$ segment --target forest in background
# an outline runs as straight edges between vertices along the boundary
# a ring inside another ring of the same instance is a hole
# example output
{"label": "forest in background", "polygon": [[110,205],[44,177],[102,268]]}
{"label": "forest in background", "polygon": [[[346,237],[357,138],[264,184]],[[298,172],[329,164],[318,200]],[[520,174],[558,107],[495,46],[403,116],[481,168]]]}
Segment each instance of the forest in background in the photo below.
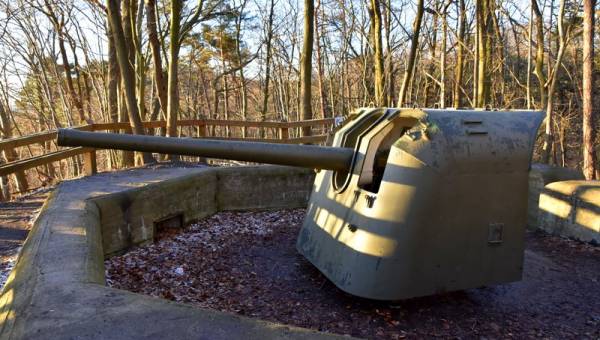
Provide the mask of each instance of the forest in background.
{"label": "forest in background", "polygon": [[[3,139],[93,122],[129,122],[134,134],[158,133],[177,137],[177,120],[208,118],[267,121],[292,121],[342,116],[359,107],[376,106],[459,108],[536,109],[548,111],[536,152],[536,161],[581,169],[589,180],[597,176],[598,120],[593,120],[599,102],[594,96],[600,64],[594,55],[596,0],[532,0],[528,1],[470,0],[186,0],[87,0],[0,0],[0,132]],[[140,154],[137,160],[126,153],[111,153],[105,162],[110,169],[152,162],[152,155]],[[10,162],[26,154],[56,150],[56,144],[48,142],[33,150],[24,148],[3,154],[2,162]],[[63,167],[35,171],[41,184],[67,176]],[[4,199],[19,191],[19,174],[0,180]],[[261,137],[262,131],[222,130],[222,136]],[[166,130],[143,129],[142,120],[167,120]],[[298,132],[310,136],[310,127]]]}

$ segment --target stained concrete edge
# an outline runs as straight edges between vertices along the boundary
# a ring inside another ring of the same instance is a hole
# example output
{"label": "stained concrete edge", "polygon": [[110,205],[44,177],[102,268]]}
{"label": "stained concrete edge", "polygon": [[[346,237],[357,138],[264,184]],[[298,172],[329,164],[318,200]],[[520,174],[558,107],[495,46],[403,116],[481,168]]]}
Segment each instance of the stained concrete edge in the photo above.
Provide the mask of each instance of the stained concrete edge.
{"label": "stained concrete edge", "polygon": [[[246,338],[251,339],[290,339],[340,338],[338,336],[215,311],[110,288],[104,285],[104,253],[101,221],[102,208],[93,200],[124,191],[147,200],[143,192],[159,190],[163,186],[186,180],[192,184],[197,177],[206,178],[208,172],[222,173],[223,178],[229,178],[238,171],[245,177],[249,171],[266,177],[284,171],[300,171],[288,168],[268,166],[220,169],[210,168],[193,168],[141,169],[127,172],[103,174],[64,182],[56,188],[44,205],[23,247],[17,263],[0,296],[0,339],[72,339],[191,338],[218,339]],[[298,200],[290,200],[296,205]]]}
{"label": "stained concrete edge", "polygon": [[545,186],[539,198],[539,206],[538,227],[546,232],[574,239],[585,242],[590,242],[596,244],[600,244],[600,181],[571,180],[573,181],[564,181],[554,182]]}
{"label": "stained concrete edge", "polygon": [[583,173],[579,170],[537,163],[532,165],[529,174],[528,205],[527,227],[531,230],[538,229],[538,220],[539,210],[538,208],[540,195],[544,189],[545,186],[552,182],[571,180],[583,180],[584,178]]}

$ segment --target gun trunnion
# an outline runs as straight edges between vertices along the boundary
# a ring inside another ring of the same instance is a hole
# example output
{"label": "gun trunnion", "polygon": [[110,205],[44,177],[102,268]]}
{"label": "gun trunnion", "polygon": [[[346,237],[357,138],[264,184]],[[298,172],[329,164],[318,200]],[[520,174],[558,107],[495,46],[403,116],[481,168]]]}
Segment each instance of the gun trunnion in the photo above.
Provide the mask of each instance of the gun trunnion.
{"label": "gun trunnion", "polygon": [[339,288],[353,295],[380,300],[396,300],[520,280],[522,273],[527,202],[528,176],[535,136],[544,114],[539,111],[509,111],[366,108],[354,112],[336,132],[331,146],[298,145],[144,136],[86,132],[68,129],[59,129],[58,144],[62,146],[80,146],[198,156],[306,167],[318,169],[304,222],[297,241],[297,249]]}

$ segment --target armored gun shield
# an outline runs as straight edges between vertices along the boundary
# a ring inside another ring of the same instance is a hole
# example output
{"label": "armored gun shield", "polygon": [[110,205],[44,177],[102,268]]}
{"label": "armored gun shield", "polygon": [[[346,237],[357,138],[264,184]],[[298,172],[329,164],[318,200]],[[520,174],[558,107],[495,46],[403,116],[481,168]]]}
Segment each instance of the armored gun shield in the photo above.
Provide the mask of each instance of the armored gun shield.
{"label": "armored gun shield", "polygon": [[304,223],[297,241],[297,249],[339,288],[351,294],[371,299],[396,300],[519,280],[522,273],[527,202],[528,175],[535,136],[543,116],[543,112],[525,111],[508,111],[385,109],[360,109],[335,135],[333,146],[356,150],[348,170],[321,171],[317,174]]}
{"label": "armored gun shield", "polygon": [[59,129],[57,141],[60,146],[81,146],[209,157],[297,166],[321,169],[317,174],[304,223],[297,242],[297,249],[335,284],[348,293],[372,299],[395,300],[518,280],[521,276],[524,250],[524,229],[526,221],[528,174],[534,139],[544,113],[531,111],[504,111],[389,109],[359,109],[336,133],[332,146],[296,145],[142,136],[87,132],[68,129]]}

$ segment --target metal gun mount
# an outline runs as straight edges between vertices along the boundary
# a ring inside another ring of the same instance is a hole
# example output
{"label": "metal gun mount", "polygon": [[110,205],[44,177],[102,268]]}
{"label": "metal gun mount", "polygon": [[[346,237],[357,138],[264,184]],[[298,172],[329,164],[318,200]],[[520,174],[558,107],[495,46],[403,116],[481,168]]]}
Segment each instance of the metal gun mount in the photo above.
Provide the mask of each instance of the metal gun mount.
{"label": "metal gun mount", "polygon": [[220,158],[323,169],[317,173],[306,216],[297,241],[297,249],[339,288],[353,295],[380,300],[396,300],[520,280],[522,272],[527,201],[528,175],[535,136],[544,114],[538,111],[507,111],[367,108],[354,112],[336,132],[332,146],[292,145],[248,142],[185,139],[86,132],[68,129],[59,129],[58,144],[62,146],[82,146]]}

